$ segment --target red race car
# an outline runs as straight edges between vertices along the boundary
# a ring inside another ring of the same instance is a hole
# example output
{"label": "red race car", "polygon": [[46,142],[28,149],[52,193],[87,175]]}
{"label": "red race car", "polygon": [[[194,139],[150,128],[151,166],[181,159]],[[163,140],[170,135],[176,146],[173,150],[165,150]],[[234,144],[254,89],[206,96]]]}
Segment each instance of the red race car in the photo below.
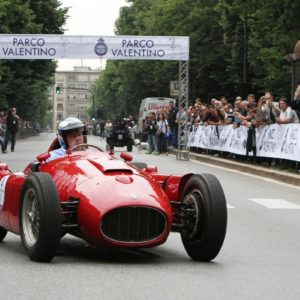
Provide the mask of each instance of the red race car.
{"label": "red race car", "polygon": [[55,255],[60,243],[60,239],[67,233],[79,237],[96,246],[131,248],[153,247],[165,243],[171,231],[179,232],[184,246],[188,254],[192,259],[200,261],[209,261],[215,258],[221,249],[226,234],[227,218],[226,201],[223,190],[217,178],[210,174],[196,174],[174,175],[158,173],[157,168],[141,163],[131,162],[132,156],[126,153],[121,153],[121,160],[93,145],[78,145],[68,150],[67,155],[48,162],[49,152],[57,146],[56,139],[47,152],[38,156],[37,160],[27,166],[23,172],[12,173],[5,163],[0,163],[0,243],[9,231],[21,236],[22,243],[33,261],[49,262]]}

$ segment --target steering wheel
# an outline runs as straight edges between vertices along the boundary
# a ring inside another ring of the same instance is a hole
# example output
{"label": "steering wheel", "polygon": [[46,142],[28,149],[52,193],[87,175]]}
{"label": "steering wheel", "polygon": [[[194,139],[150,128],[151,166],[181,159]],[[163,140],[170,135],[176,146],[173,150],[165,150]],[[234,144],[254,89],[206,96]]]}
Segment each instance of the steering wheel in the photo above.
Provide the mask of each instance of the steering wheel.
{"label": "steering wheel", "polygon": [[89,147],[94,148],[100,151],[100,152],[104,152],[103,151],[101,148],[91,144],[86,144],[86,143],[84,144],[79,144],[72,147],[68,149],[69,154],[70,153],[72,153],[77,150],[79,149],[77,148],[83,148],[81,149],[80,150],[84,149],[88,149]]}

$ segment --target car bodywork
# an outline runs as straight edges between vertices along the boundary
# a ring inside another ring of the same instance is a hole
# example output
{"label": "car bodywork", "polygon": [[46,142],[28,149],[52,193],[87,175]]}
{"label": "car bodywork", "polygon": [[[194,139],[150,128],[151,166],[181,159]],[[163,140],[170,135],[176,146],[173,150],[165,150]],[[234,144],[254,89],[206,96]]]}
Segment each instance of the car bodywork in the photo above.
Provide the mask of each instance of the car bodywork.
{"label": "car bodywork", "polygon": [[112,155],[99,151],[90,151],[92,145],[85,145],[85,150],[69,151],[67,155],[47,163],[49,152],[55,146],[55,140],[47,152],[37,157],[36,161],[31,163],[21,172],[12,173],[6,164],[0,163],[0,242],[4,239],[7,231],[20,235],[23,243],[31,259],[35,261],[48,261],[53,258],[59,245],[60,238],[67,233],[81,238],[92,244],[100,246],[132,248],[151,247],[164,243],[172,231],[180,232],[183,243],[188,253],[193,259],[206,261],[214,258],[221,248],[225,237],[227,220],[226,200],[221,186],[215,177],[209,174],[198,174],[172,175],[159,173],[156,168],[140,163],[131,162],[132,157],[126,153],[121,153],[121,160]]}

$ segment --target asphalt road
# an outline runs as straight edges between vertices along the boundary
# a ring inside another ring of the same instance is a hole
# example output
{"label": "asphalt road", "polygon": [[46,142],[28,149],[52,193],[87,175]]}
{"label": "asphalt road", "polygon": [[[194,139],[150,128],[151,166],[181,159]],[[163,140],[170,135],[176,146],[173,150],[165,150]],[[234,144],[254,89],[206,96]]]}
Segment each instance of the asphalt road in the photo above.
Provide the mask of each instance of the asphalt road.
{"label": "asphalt road", "polygon": [[[134,149],[134,161],[142,161],[152,165],[157,165],[161,172],[182,174],[187,172],[200,173],[212,173],[218,177],[224,189],[228,204],[228,227],[224,245],[216,259],[209,263],[200,263],[192,261],[186,254],[178,234],[172,234],[164,245],[150,249],[134,251],[122,250],[108,254],[89,245],[85,242],[69,235],[62,239],[58,254],[51,263],[35,263],[29,260],[22,247],[19,235],[8,234],[0,247],[0,299],[165,299],[299,299],[300,291],[300,188],[274,182],[265,178],[246,175],[241,173],[193,161],[177,161],[174,156],[156,156],[139,153]],[[36,155],[46,151],[54,134],[41,134],[40,136],[17,141],[16,152],[0,155],[0,160],[7,163],[12,171],[22,171],[27,163],[35,159]],[[89,137],[89,141],[105,149],[105,145],[99,138]],[[120,152],[126,148],[116,148],[116,157]]]}

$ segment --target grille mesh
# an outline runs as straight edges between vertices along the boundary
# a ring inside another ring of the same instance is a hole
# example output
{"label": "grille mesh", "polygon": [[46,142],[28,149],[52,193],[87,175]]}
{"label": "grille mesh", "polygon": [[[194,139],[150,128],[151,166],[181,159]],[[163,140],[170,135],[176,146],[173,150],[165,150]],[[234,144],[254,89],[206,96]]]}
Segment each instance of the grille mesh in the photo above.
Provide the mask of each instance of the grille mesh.
{"label": "grille mesh", "polygon": [[156,209],[148,207],[138,206],[130,206],[128,207],[123,207],[115,209],[107,213],[104,217],[102,221],[101,228],[103,234],[109,238],[118,241],[131,243],[151,241],[163,234],[167,226],[167,222],[164,213]]}

